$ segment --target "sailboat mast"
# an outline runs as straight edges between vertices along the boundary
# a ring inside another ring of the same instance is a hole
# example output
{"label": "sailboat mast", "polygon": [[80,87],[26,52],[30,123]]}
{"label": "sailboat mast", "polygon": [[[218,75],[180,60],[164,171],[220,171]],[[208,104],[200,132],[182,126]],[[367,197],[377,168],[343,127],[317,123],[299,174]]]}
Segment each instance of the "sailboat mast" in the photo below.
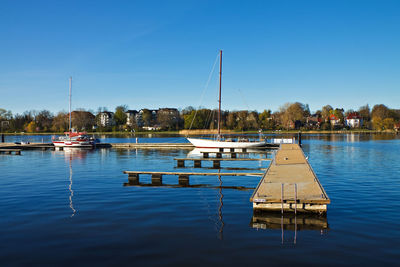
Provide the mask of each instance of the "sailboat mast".
{"label": "sailboat mast", "polygon": [[222,79],[221,81],[222,73],[222,50],[220,50],[220,63],[219,80],[219,98],[218,103],[219,101],[218,118],[218,134],[217,138],[220,139],[221,123],[221,95]]}
{"label": "sailboat mast", "polygon": [[71,124],[71,99],[72,83],[72,77],[70,77],[69,82],[69,132],[71,132],[71,127],[72,129]]}

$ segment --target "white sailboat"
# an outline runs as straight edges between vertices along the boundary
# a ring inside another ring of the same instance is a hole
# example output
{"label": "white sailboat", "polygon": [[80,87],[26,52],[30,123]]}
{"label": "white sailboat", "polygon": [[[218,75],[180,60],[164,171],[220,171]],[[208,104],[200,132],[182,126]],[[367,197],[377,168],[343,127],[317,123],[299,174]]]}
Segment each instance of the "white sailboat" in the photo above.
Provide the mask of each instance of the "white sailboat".
{"label": "white sailboat", "polygon": [[222,50],[220,50],[220,60],[219,83],[219,98],[218,103],[219,101],[218,116],[218,132],[217,136],[215,140],[211,139],[197,138],[186,138],[189,142],[193,144],[197,148],[245,148],[262,147],[266,145],[266,140],[262,141],[261,140],[257,141],[250,141],[246,139],[240,139],[236,140],[231,138],[227,139],[222,138],[221,133],[221,91],[222,79],[221,81],[222,73]]}
{"label": "white sailboat", "polygon": [[96,140],[87,135],[86,132],[78,132],[72,131],[71,122],[71,101],[72,81],[72,77],[70,77],[69,82],[69,131],[64,133],[66,135],[53,139],[52,142],[55,147],[63,147],[86,148],[93,148],[95,144]]}

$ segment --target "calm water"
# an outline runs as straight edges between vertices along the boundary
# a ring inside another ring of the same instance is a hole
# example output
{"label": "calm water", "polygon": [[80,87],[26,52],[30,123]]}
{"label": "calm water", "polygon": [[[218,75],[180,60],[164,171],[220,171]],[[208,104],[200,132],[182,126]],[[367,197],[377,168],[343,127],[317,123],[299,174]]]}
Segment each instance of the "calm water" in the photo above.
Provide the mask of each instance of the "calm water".
{"label": "calm water", "polygon": [[[117,150],[107,149],[91,151],[23,151],[22,156],[0,155],[0,266],[42,265],[55,266],[88,265],[127,265],[144,266],[189,264],[194,265],[286,265],[290,264],[311,265],[394,265],[399,261],[400,241],[400,140],[398,136],[388,135],[313,135],[303,137],[303,149],[331,200],[327,217],[291,218],[287,215],[264,214],[253,218],[252,206],[249,200],[253,190],[218,189],[220,182],[217,177],[192,177],[189,183],[207,185],[207,187],[189,188],[124,186],[127,177],[122,170],[146,170],[183,171],[175,167],[174,157],[185,157],[189,150]],[[222,186],[232,186],[255,187],[260,179],[256,177],[223,177]],[[223,172],[237,171],[226,167],[243,167],[253,169],[264,168],[269,164],[256,162],[236,163],[222,162]],[[166,184],[177,184],[177,177],[165,177],[162,181]],[[167,139],[154,138],[149,141],[159,141],[183,140],[172,136]],[[141,182],[150,183],[151,178],[143,176]],[[113,142],[126,140],[111,137]],[[187,171],[199,171],[188,166]],[[209,168],[200,171],[214,171]]]}

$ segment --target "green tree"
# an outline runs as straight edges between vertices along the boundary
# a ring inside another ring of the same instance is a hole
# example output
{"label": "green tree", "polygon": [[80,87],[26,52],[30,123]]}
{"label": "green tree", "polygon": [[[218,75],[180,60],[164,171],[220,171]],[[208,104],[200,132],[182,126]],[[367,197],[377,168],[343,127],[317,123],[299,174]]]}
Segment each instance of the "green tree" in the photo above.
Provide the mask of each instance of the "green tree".
{"label": "green tree", "polygon": [[121,105],[116,107],[114,115],[114,119],[116,124],[116,126],[122,126],[126,124],[127,117],[126,113],[127,107],[126,105]]}

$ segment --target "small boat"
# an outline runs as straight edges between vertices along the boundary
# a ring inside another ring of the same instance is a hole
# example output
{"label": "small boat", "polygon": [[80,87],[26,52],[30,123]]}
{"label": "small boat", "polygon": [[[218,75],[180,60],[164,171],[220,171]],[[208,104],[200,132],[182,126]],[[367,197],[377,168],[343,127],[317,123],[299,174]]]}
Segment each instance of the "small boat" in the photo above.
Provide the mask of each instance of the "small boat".
{"label": "small boat", "polygon": [[55,147],[66,147],[87,148],[93,148],[98,141],[98,140],[89,136],[88,136],[86,132],[76,132],[72,130],[71,123],[71,101],[72,81],[72,77],[70,77],[69,82],[69,130],[68,132],[64,132],[65,136],[62,136],[57,138],[53,138],[52,143],[53,143]]}
{"label": "small boat", "polygon": [[257,141],[250,141],[246,139],[240,139],[236,140],[228,139],[223,139],[221,136],[221,88],[222,80],[221,82],[222,72],[222,50],[220,50],[220,60],[219,83],[219,101],[218,99],[219,104],[218,113],[218,133],[216,139],[194,138],[186,138],[189,142],[193,144],[197,148],[228,148],[226,149],[233,148],[244,148],[261,147],[266,146],[267,142],[266,140],[262,141],[261,140]]}
{"label": "small boat", "polygon": [[187,138],[187,140],[191,143],[197,148],[248,148],[263,147],[266,145],[266,141],[245,141],[237,140],[239,141],[229,140],[222,140],[224,139],[216,140],[209,139],[195,138]]}
{"label": "small boat", "polygon": [[86,134],[86,132],[75,132],[71,131],[69,132],[65,132],[65,136],[62,136],[55,139],[53,139],[52,143],[53,143],[55,147],[70,147],[89,148],[93,148],[96,142],[96,140]]}

